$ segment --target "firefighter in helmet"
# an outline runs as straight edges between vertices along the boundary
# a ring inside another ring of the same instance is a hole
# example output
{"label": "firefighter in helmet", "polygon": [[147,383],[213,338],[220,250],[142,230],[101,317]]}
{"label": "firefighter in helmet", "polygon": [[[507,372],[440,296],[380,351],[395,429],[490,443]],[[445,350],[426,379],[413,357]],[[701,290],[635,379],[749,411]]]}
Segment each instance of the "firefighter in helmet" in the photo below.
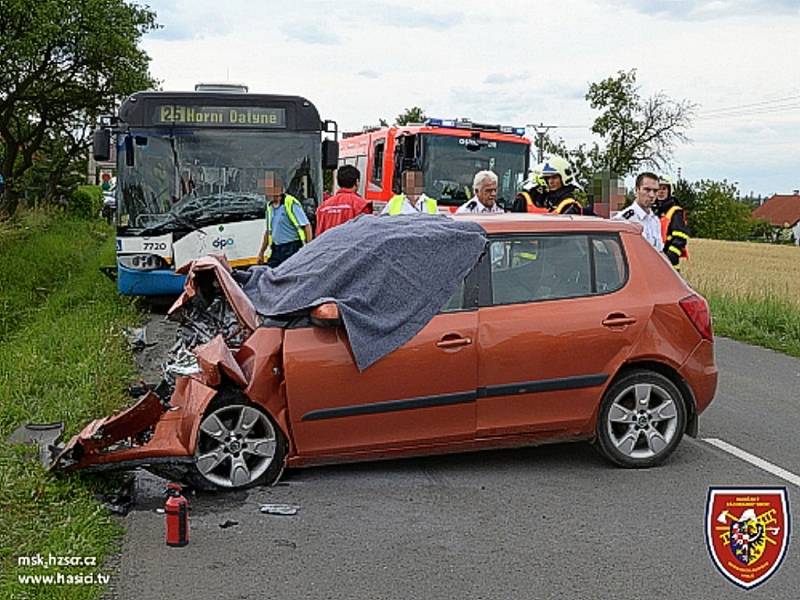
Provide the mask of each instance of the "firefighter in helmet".
{"label": "firefighter in helmet", "polygon": [[680,260],[688,258],[687,246],[689,236],[683,208],[677,204],[673,195],[673,181],[669,176],[661,175],[659,179],[659,189],[656,202],[654,207],[656,215],[659,217],[661,225],[661,235],[663,243],[663,250],[670,262],[676,269],[680,270]]}
{"label": "firefighter in helmet", "polygon": [[511,209],[512,212],[545,213],[549,212],[545,204],[545,195],[546,185],[542,175],[543,162],[533,167],[527,180],[523,182],[521,191],[517,193]]}
{"label": "firefighter in helmet", "polygon": [[561,214],[583,214],[582,205],[574,198],[575,191],[578,187],[573,168],[567,159],[555,155],[548,158],[542,165],[542,177],[546,184],[545,203],[550,213]]}

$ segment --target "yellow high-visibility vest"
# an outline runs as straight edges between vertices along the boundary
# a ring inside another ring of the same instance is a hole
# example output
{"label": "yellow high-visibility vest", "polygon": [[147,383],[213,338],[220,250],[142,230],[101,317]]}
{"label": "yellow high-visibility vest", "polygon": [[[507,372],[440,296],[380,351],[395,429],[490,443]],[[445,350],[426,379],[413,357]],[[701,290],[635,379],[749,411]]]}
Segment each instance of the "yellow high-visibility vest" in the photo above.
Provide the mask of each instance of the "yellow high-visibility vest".
{"label": "yellow high-visibility vest", "polygon": [[[285,194],[284,199],[284,205],[287,216],[297,232],[300,240],[304,245],[306,241],[305,231],[298,221],[293,211],[293,205],[296,203],[299,207],[300,205],[299,201],[294,197],[288,194]],[[272,202],[267,202],[266,215],[268,238],[268,245],[272,246],[272,230],[273,208]]]}
{"label": "yellow high-visibility vest", "polygon": [[[398,215],[402,213],[402,206],[407,197],[403,194],[397,194],[390,199],[388,213],[390,215]],[[436,214],[438,211],[437,201],[433,198],[425,196],[423,203],[425,212],[429,214]]]}

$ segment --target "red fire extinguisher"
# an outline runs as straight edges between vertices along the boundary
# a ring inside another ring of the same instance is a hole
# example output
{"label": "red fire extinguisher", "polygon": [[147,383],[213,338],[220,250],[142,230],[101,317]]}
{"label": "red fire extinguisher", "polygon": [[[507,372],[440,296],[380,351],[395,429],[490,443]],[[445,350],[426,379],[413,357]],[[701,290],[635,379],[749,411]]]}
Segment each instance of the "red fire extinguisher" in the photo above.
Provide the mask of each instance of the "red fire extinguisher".
{"label": "red fire extinguisher", "polygon": [[166,487],[167,499],[165,505],[166,531],[166,544],[170,546],[179,547],[187,545],[189,540],[188,529],[188,502],[182,494],[182,489],[180,485],[175,483],[169,483]]}

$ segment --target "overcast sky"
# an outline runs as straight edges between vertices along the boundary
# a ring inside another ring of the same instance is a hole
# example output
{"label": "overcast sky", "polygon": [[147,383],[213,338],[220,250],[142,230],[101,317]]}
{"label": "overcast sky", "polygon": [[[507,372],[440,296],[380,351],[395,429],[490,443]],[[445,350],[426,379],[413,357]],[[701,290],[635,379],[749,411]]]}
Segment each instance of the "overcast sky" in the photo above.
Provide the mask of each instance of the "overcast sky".
{"label": "overcast sky", "polygon": [[697,115],[689,134],[693,142],[678,148],[671,171],[690,180],[709,178],[738,182],[742,193],[789,193],[800,187],[800,0],[562,0],[558,1],[472,0],[426,2],[411,0],[267,1],[147,0],[163,28],[145,37],[144,47],[152,59],[151,71],[167,90],[191,90],[198,81],[246,82],[252,92],[295,94],[307,97],[317,106],[323,119],[337,120],[341,130],[356,130],[383,117],[391,121],[406,107],[421,106],[428,116],[520,125],[539,123],[563,126],[554,132],[571,144],[592,140],[591,125],[596,115],[584,98],[589,84],[635,67],[643,96],[661,91],[675,99],[685,99],[698,104]]}

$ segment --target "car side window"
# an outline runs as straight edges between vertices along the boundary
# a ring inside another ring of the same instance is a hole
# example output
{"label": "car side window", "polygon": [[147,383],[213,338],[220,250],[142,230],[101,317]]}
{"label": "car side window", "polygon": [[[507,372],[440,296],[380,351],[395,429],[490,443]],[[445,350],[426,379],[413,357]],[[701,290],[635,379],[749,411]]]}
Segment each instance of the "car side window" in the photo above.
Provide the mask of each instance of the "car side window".
{"label": "car side window", "polygon": [[440,310],[441,313],[453,312],[461,310],[464,308],[464,296],[465,282],[463,279],[459,284],[456,290],[444,306]]}
{"label": "car side window", "polygon": [[575,297],[606,293],[622,287],[626,278],[625,263],[619,240],[613,236],[576,234],[572,235],[542,235],[507,238],[492,241],[490,249],[492,303],[496,305]]}
{"label": "car side window", "polygon": [[627,268],[620,242],[616,236],[592,237],[592,252],[595,268],[596,293],[609,293],[620,289],[624,284],[627,278]]}

